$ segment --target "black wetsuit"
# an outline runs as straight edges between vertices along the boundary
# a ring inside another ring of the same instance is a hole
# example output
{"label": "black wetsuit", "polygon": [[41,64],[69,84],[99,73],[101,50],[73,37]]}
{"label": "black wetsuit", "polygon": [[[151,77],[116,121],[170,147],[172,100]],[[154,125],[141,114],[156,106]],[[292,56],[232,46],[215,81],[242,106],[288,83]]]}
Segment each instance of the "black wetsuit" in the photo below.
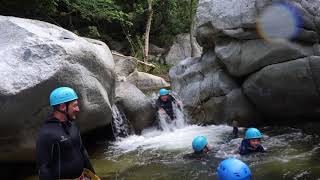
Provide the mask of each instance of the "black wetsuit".
{"label": "black wetsuit", "polygon": [[242,155],[247,155],[251,153],[259,152],[263,152],[262,153],[266,151],[264,149],[261,145],[257,145],[259,146],[255,149],[250,145],[249,140],[244,139],[241,143],[241,145],[239,149],[239,154]]}
{"label": "black wetsuit", "polygon": [[200,152],[202,153],[198,153],[192,152],[194,153],[186,154],[182,157],[185,159],[196,160],[201,160],[205,159],[208,155],[206,153]]}
{"label": "black wetsuit", "polygon": [[52,118],[47,120],[43,126],[42,126],[38,135],[37,143],[36,147],[37,163],[39,170],[39,176],[40,180],[68,179],[76,178],[80,177],[82,173],[84,168],[89,169],[94,172],[87,153],[82,143],[80,133],[78,129],[72,121],[60,122],[58,119]]}
{"label": "black wetsuit", "polygon": [[232,132],[233,138],[238,138],[238,131],[239,133],[238,127],[233,127],[233,134]]}
{"label": "black wetsuit", "polygon": [[166,100],[168,101],[162,101],[159,96],[158,100],[157,98],[156,105],[158,111],[161,108],[163,108],[168,115],[171,119],[171,120],[175,119],[174,111],[173,110],[172,103],[175,103],[176,101],[171,95],[167,95],[170,97]]}

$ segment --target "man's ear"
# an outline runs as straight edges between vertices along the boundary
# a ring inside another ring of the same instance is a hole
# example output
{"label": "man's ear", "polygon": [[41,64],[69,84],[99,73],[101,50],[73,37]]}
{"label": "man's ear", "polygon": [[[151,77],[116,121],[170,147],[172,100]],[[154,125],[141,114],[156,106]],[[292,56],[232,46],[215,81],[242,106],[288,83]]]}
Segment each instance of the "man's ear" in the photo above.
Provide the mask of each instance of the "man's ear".
{"label": "man's ear", "polygon": [[64,103],[62,104],[60,104],[59,108],[61,111],[65,111],[66,109],[66,104]]}

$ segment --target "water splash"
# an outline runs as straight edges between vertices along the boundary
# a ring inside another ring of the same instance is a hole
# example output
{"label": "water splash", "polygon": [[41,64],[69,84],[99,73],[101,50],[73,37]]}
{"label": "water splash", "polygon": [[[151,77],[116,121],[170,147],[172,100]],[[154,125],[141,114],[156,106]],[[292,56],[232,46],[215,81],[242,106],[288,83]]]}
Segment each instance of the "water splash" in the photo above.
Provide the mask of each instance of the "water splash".
{"label": "water splash", "polygon": [[[159,179],[168,179],[168,177],[189,177],[186,179],[214,179],[215,176],[214,171],[220,161],[228,157],[236,157],[247,163],[250,167],[255,177],[262,180],[275,179],[318,179],[314,177],[320,177],[318,159],[320,152],[320,144],[318,136],[312,136],[304,134],[301,130],[289,128],[260,128],[264,134],[262,144],[267,149],[267,153],[259,153],[248,156],[240,156],[237,151],[242,140],[241,138],[231,139],[232,127],[223,125],[215,126],[207,126],[187,125],[181,129],[177,128],[172,131],[165,132],[155,128],[144,131],[141,136],[134,135],[126,138],[121,138],[109,147],[109,151],[105,153],[106,159],[117,165],[124,164],[121,170],[120,177],[134,179],[157,179],[155,173]],[[203,161],[184,159],[183,156],[193,151],[191,145],[192,139],[198,135],[202,135],[206,136],[213,149]]]}
{"label": "water splash", "polygon": [[112,116],[113,118],[112,123],[112,127],[113,133],[115,138],[122,137],[126,137],[132,134],[130,128],[131,130],[129,122],[126,117],[118,108],[115,104],[112,107]]}
{"label": "water splash", "polygon": [[171,131],[175,131],[173,130],[183,128],[187,126],[187,123],[184,117],[182,106],[178,106],[177,103],[172,103],[173,110],[175,117],[175,119],[173,120],[168,116],[166,112],[158,112],[158,116],[159,126],[160,129],[166,132]]}
{"label": "water splash", "polygon": [[119,151],[123,153],[126,153],[138,150],[138,151],[153,150],[168,150],[172,151],[179,150],[185,150],[192,151],[191,141],[197,136],[202,135],[208,138],[209,143],[214,145],[218,143],[222,143],[223,139],[222,137],[232,132],[232,127],[227,126],[223,125],[217,126],[213,125],[204,127],[205,126],[190,125],[183,128],[176,128],[171,131],[162,131],[155,128],[147,129],[142,132],[141,136],[135,135],[130,136],[126,138],[120,138],[118,141],[114,142],[111,148],[114,151]]}

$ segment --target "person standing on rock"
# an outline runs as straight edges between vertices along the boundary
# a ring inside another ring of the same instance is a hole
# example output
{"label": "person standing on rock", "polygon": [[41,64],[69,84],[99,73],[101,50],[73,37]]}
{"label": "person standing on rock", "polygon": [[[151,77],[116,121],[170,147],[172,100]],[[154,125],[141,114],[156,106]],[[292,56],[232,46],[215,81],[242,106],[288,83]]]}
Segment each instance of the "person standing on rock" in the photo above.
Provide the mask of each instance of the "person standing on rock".
{"label": "person standing on rock", "polygon": [[176,115],[174,113],[173,107],[172,103],[176,103],[179,109],[181,106],[179,102],[177,102],[175,98],[169,94],[170,91],[166,89],[162,88],[159,92],[159,97],[156,102],[156,105],[158,113],[165,113],[169,116],[171,120],[175,120],[176,119]]}
{"label": "person standing on rock", "polygon": [[38,137],[36,147],[36,154],[39,176],[40,180],[68,179],[72,179],[81,177],[84,178],[83,171],[87,174],[93,174],[94,178],[90,179],[100,179],[94,175],[94,170],[90,162],[89,157],[81,139],[80,132],[74,123],[76,116],[80,111],[79,106],[78,97],[74,90],[68,87],[61,87],[54,90],[50,95],[50,104],[53,108],[53,113],[44,124],[41,128]]}

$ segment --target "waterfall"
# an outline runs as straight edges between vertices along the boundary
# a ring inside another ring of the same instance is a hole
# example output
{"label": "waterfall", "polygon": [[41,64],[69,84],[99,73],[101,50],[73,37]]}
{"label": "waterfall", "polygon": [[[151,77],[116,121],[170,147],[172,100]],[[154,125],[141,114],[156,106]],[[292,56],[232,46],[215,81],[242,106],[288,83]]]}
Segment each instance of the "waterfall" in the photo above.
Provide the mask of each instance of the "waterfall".
{"label": "waterfall", "polygon": [[115,138],[120,137],[124,137],[128,136],[132,134],[131,132],[131,128],[130,123],[127,119],[124,113],[121,112],[115,104],[112,107],[112,127],[113,133]]}
{"label": "waterfall", "polygon": [[177,103],[180,102],[179,98],[177,95],[171,94],[174,99],[176,99],[176,103],[172,102],[172,107],[174,112],[175,118],[176,116],[175,120],[171,120],[169,116],[164,112],[158,112],[159,128],[164,131],[173,131],[174,129],[178,129],[186,127],[187,123],[183,112],[183,108],[182,103],[179,107]]}
{"label": "waterfall", "polygon": [[[173,110],[175,115],[175,120],[171,120],[169,116],[168,116],[166,112],[160,113],[158,113],[158,128],[166,132],[171,132],[175,130],[175,129],[179,129],[183,128],[187,126],[187,123],[184,116],[183,110],[183,106],[178,107],[177,103],[180,102],[180,97],[175,94],[169,94],[176,99],[176,103],[172,103]],[[131,125],[129,120],[128,120],[123,112],[114,104],[112,107],[112,114],[113,118],[112,123],[112,127],[113,133],[115,138],[118,139],[118,137],[126,137],[130,135],[134,134],[133,129]],[[157,96],[158,95],[154,93],[153,95],[152,93],[152,98],[149,99],[152,104],[154,104]]]}
{"label": "waterfall", "polygon": [[[192,151],[191,141],[197,136],[203,136],[207,137],[208,141],[213,144],[221,143],[224,140],[220,137],[228,132],[232,132],[232,128],[228,126],[213,126],[215,125],[204,127],[205,126],[192,125],[188,124],[183,112],[183,105],[179,108],[176,103],[173,103],[173,108],[176,118],[172,121],[169,117],[165,112],[159,114],[158,119],[158,127],[154,126],[143,130],[140,135],[133,134],[127,137],[123,138],[118,138],[117,141],[113,142],[109,150],[113,152],[122,153],[126,153],[138,150],[140,152],[147,150],[185,150]],[[155,92],[150,100],[155,100],[158,96]],[[180,98],[175,95],[171,95],[177,100],[175,101],[180,102]]]}

